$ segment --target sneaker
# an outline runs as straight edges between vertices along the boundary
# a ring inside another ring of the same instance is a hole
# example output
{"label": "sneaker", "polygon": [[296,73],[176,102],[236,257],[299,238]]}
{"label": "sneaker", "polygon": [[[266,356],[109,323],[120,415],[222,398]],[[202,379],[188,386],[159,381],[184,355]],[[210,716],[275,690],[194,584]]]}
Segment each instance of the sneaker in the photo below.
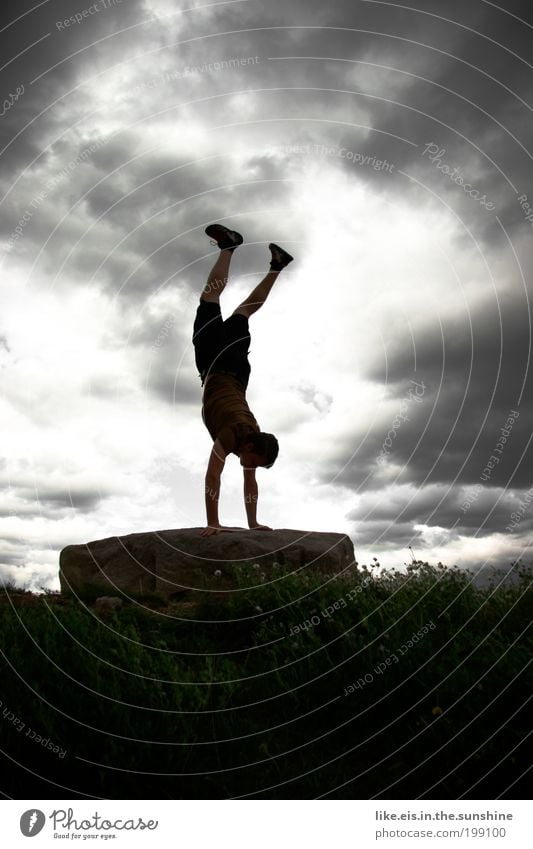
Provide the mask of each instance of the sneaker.
{"label": "sneaker", "polygon": [[235,248],[243,243],[243,238],[241,234],[235,231],[229,229],[223,225],[219,224],[212,224],[205,229],[205,233],[215,241],[213,243],[218,245],[219,249],[223,250]]}
{"label": "sneaker", "polygon": [[272,257],[270,269],[276,271],[280,271],[288,265],[294,259],[290,254],[274,243],[270,243],[268,247],[271,251]]}

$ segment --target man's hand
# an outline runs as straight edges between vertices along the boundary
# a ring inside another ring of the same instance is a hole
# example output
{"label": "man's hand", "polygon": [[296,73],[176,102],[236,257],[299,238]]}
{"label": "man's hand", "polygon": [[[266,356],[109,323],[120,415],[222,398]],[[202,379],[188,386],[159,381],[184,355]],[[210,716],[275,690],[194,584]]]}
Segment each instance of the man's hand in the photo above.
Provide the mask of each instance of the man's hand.
{"label": "man's hand", "polygon": [[249,529],[254,530],[266,530],[270,531],[274,530],[271,527],[260,524],[255,524],[253,525],[249,525]]}

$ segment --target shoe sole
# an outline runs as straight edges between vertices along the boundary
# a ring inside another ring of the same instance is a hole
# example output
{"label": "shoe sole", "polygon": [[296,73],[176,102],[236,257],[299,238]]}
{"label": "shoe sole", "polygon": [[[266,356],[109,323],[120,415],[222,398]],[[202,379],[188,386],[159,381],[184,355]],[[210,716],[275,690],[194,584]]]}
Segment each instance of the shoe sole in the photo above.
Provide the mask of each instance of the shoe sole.
{"label": "shoe sole", "polygon": [[270,243],[268,247],[270,251],[274,250],[281,254],[281,261],[286,265],[293,261],[294,257],[292,256],[278,245],[274,243]]}
{"label": "shoe sole", "polygon": [[226,247],[232,247],[237,246],[243,243],[243,236],[236,231],[233,231],[223,225],[217,224],[213,224],[204,229],[207,236],[214,239],[221,248],[220,241]]}

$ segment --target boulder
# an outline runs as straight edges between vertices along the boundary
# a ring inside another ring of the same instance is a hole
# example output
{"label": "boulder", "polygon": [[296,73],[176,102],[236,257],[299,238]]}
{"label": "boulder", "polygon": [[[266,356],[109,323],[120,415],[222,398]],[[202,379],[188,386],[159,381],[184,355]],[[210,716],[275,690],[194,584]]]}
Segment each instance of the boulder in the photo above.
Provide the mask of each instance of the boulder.
{"label": "boulder", "polygon": [[244,585],[236,580],[236,564],[250,564],[246,586],[251,587],[289,572],[303,575],[310,570],[317,570],[329,576],[339,575],[355,565],[353,544],[346,534],[285,529],[269,531],[239,529],[206,537],[201,536],[201,528],[154,531],[111,537],[78,545],[69,545],[61,551],[59,575],[62,593],[90,600],[103,595],[121,594],[135,598],[152,596],[180,598],[194,591],[227,592]]}

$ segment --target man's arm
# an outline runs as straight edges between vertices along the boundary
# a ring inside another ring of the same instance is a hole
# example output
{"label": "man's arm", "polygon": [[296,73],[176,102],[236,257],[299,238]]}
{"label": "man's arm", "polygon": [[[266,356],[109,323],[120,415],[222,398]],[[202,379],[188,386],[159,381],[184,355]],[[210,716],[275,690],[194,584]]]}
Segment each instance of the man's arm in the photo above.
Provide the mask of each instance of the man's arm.
{"label": "man's arm", "polygon": [[243,469],[244,479],[244,499],[249,529],[272,530],[267,526],[258,524],[256,516],[257,511],[258,489],[255,473],[255,469]]}
{"label": "man's arm", "polygon": [[204,537],[218,532],[222,529],[219,522],[218,511],[218,506],[220,487],[220,477],[225,464],[226,453],[219,439],[216,439],[211,452],[205,478],[205,501],[207,520],[207,527],[201,532]]}

